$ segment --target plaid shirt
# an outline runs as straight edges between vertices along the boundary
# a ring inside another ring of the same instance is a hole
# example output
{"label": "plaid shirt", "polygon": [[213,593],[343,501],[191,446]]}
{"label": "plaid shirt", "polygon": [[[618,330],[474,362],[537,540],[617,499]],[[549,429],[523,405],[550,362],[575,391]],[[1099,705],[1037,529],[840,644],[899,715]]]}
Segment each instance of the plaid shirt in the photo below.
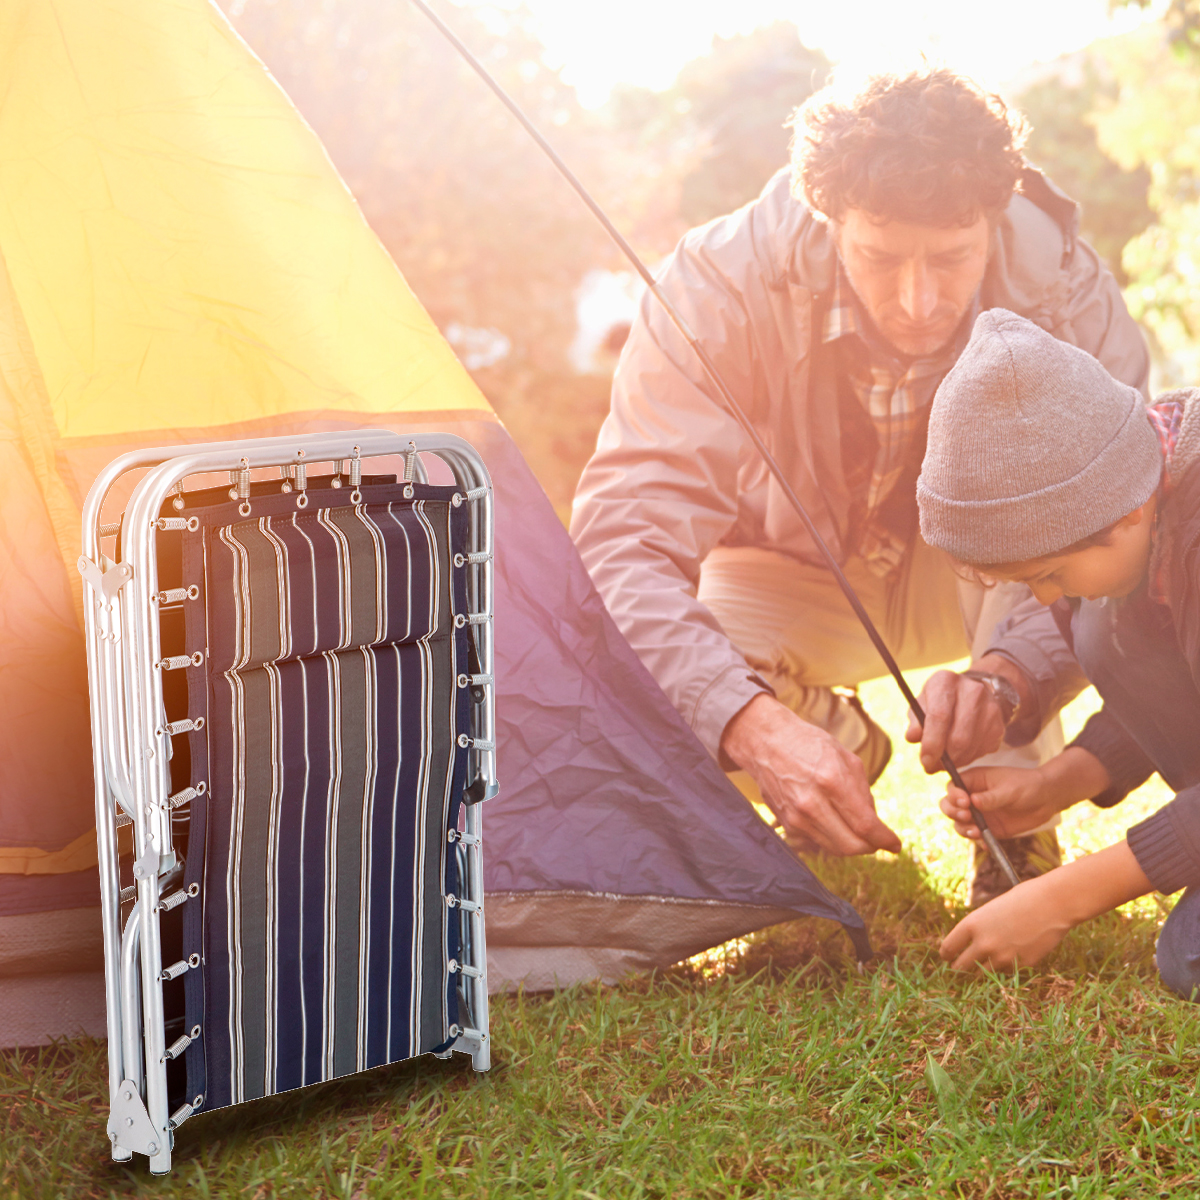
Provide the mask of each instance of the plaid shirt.
{"label": "plaid shirt", "polygon": [[855,549],[875,575],[885,577],[894,573],[902,561],[909,543],[879,519],[880,509],[909,465],[923,456],[926,417],[938,384],[962,352],[980,305],[977,297],[952,344],[933,357],[902,359],[882,341],[867,320],[839,262],[822,330],[822,342],[831,343],[844,339],[842,362],[846,367],[855,396],[872,421],[876,436],[876,450],[866,487]]}

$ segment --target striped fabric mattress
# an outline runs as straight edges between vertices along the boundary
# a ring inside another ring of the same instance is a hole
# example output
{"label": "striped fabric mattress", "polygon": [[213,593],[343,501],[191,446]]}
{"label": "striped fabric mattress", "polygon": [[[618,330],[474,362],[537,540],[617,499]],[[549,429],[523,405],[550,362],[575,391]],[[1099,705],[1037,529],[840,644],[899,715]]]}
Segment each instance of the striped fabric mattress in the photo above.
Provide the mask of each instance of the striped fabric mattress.
{"label": "striped fabric mattress", "polygon": [[438,1049],[457,1020],[457,994],[446,963],[457,955],[457,927],[444,897],[457,890],[456,864],[445,834],[457,825],[468,755],[457,738],[469,728],[469,693],[458,681],[468,667],[468,640],[465,571],[454,555],[466,551],[467,511],[450,503],[454,488],[416,485],[407,501],[400,485],[363,486],[364,501],[350,505],[346,489],[310,487],[308,508],[299,509],[295,494],[254,498],[249,519],[231,502],[188,511],[200,528],[183,535],[181,577],[200,594],[185,605],[184,652],[204,654],[202,666],[188,670],[188,717],[204,716],[203,727],[189,733],[190,784],[204,793],[192,801],[185,883],[200,885],[199,902],[184,906],[183,956],[200,955],[201,968],[166,986],[183,989],[184,1027],[202,1034],[186,1051],[186,1100],[202,1095],[205,1110],[253,1099]]}

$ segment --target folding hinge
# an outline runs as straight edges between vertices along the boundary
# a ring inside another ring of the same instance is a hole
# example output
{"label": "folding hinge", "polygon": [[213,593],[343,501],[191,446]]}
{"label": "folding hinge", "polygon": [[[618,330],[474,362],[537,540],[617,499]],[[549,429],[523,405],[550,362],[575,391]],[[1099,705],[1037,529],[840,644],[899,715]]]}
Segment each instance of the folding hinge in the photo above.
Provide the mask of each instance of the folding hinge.
{"label": "folding hinge", "polygon": [[81,555],[77,561],[77,568],[86,582],[106,603],[111,601],[120,589],[132,579],[133,575],[132,567],[127,563],[116,564],[106,556],[101,556],[101,562],[98,566],[85,556]]}
{"label": "folding hinge", "polygon": [[161,853],[151,844],[147,844],[146,848],[133,865],[132,872],[135,879],[139,880],[156,875],[160,876],[173,869],[177,861],[174,850],[169,850],[165,853]]}
{"label": "folding hinge", "polygon": [[138,1087],[132,1080],[125,1079],[112,1097],[110,1115],[107,1128],[111,1142],[122,1149],[143,1154],[152,1157],[160,1153],[162,1137],[153,1125],[140,1095]]}

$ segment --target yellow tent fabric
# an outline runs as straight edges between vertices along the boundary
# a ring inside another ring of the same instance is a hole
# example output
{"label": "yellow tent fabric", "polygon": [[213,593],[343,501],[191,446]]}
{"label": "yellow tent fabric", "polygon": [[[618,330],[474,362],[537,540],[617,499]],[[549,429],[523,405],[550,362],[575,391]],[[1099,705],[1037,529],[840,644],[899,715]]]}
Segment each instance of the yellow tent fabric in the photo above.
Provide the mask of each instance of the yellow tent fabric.
{"label": "yellow tent fabric", "polygon": [[403,280],[305,121],[216,7],[205,0],[6,0],[0,8],[0,461],[6,532],[0,534],[0,738],[0,873],[76,870],[90,825],[90,770],[75,571],[81,499],[100,465],[131,445],[294,430],[402,422],[407,414],[491,413],[490,408]]}

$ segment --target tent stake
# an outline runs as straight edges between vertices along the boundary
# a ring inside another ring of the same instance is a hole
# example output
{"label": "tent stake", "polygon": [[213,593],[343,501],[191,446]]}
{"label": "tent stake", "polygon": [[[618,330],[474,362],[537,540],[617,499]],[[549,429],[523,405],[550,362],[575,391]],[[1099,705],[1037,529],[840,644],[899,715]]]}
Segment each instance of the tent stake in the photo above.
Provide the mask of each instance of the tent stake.
{"label": "tent stake", "polygon": [[[746,433],[829,567],[844,594],[919,723],[924,726],[925,713],[867,611],[783,471],[680,312],[660,290],[650,270],[562,158],[490,72],[424,0],[410,0],[433,23],[538,144],[619,247],[698,358],[732,416]],[[970,813],[990,854],[1014,887],[1021,881],[982,814],[970,803]],[[942,754],[941,762],[954,785],[970,796],[950,755]]]}

